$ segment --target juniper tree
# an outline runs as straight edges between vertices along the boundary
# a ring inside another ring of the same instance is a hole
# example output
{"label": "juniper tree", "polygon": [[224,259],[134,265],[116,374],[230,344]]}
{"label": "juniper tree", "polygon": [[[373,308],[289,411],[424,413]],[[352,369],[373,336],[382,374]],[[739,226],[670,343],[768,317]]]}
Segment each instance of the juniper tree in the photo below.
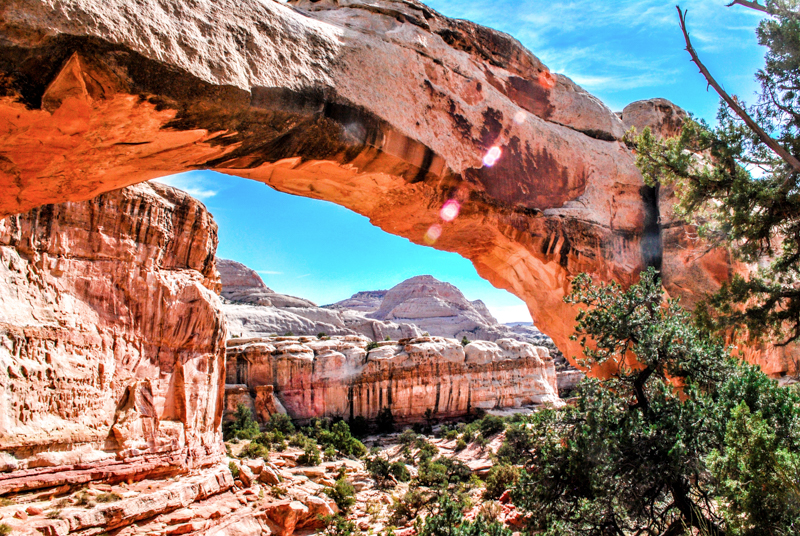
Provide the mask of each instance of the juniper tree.
{"label": "juniper tree", "polygon": [[725,91],[706,67],[692,45],[685,12],[677,8],[688,51],[708,83],[721,97],[717,126],[712,127],[700,120],[687,120],[678,139],[658,140],[648,131],[628,140],[638,153],[638,163],[648,183],[674,184],[679,202],[678,213],[698,225],[699,233],[713,245],[728,245],[735,257],[747,263],[760,263],[761,269],[746,277],[736,276],[698,309],[698,314],[707,324],[721,329],[742,328],[751,336],[769,336],[780,345],[800,339],[800,146],[800,17],[798,0],[769,0],[765,3],[737,0],[730,4],[760,11],[766,15],[757,28],[758,43],[766,48],[765,67],[755,75],[761,87],[757,100],[751,105]]}
{"label": "juniper tree", "polygon": [[[586,275],[576,277],[568,301],[587,307],[579,313],[576,337],[583,346],[587,365],[604,367],[611,373],[607,379],[587,379],[579,387],[577,405],[561,410],[543,410],[510,427],[500,458],[525,468],[512,492],[513,501],[528,514],[532,530],[555,534],[648,534],[673,535],[695,533],[714,535],[800,534],[800,504],[787,483],[796,480],[800,448],[800,399],[794,391],[781,388],[755,367],[735,362],[721,343],[698,328],[675,299],[666,301],[654,269],[648,269],[637,284],[625,291],[617,284],[595,286]],[[743,433],[748,423],[753,424],[751,436]]]}

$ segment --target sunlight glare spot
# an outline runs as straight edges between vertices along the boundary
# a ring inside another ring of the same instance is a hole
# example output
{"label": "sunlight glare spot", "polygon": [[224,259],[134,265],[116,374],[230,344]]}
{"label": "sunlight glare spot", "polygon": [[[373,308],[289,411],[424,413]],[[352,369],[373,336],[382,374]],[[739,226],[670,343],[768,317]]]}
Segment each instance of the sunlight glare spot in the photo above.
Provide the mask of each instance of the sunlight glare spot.
{"label": "sunlight glare spot", "polygon": [[451,222],[456,219],[459,213],[460,209],[460,204],[455,200],[450,200],[445,203],[440,211],[440,215],[441,219],[447,222]]}
{"label": "sunlight glare spot", "polygon": [[522,124],[526,121],[527,117],[527,116],[526,112],[522,111],[520,111],[515,114],[514,118],[514,122],[518,124]]}
{"label": "sunlight glare spot", "polygon": [[442,227],[438,224],[434,224],[429,228],[424,237],[424,241],[429,245],[431,245],[435,243],[441,235],[442,231]]}
{"label": "sunlight glare spot", "polygon": [[494,166],[501,156],[502,152],[501,148],[497,146],[493,146],[487,153],[483,158],[483,162],[485,166],[490,167]]}

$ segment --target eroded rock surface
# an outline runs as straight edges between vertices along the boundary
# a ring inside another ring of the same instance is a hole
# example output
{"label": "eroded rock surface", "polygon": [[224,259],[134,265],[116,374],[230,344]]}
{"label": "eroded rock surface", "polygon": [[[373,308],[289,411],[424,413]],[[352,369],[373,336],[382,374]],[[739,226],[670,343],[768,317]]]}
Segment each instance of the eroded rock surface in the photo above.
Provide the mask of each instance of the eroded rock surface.
{"label": "eroded rock surface", "polygon": [[150,474],[170,474],[219,460],[222,451],[220,431],[226,329],[218,297],[219,283],[214,261],[218,228],[203,205],[179,190],[147,183],[99,196],[91,201],[44,206],[0,221],[0,450],[14,455],[16,471],[0,474],[0,492],[101,480],[141,479]]}
{"label": "eroded rock surface", "polygon": [[[237,385],[246,385],[247,389],[258,393],[266,386],[273,387],[269,391],[292,418],[304,420],[316,417],[375,418],[382,408],[390,407],[396,420],[408,422],[421,420],[429,408],[437,419],[465,416],[470,410],[512,408],[545,403],[559,404],[555,368],[546,348],[508,339],[472,343],[464,347],[456,340],[437,337],[423,337],[401,341],[386,341],[368,350],[369,339],[350,336],[324,339],[305,337],[282,337],[262,339],[233,339],[228,341],[227,362],[229,397],[242,394]],[[256,398],[254,405],[259,420],[266,421],[273,412]],[[236,406],[228,403],[229,410]]]}
{"label": "eroded rock surface", "polygon": [[[166,12],[154,0],[132,11],[123,0],[69,4],[15,0],[4,3],[0,15],[2,91],[0,137],[6,159],[0,165],[0,213],[16,213],[44,203],[89,198],[102,191],[200,166],[263,181],[282,191],[336,202],[364,215],[386,231],[469,257],[483,277],[527,300],[536,322],[570,356],[577,353],[569,341],[575,309],[562,303],[571,275],[581,271],[628,284],[643,265],[639,242],[642,232],[641,178],[620,138],[624,124],[596,98],[548,68],[510,36],[468,22],[451,20],[414,1],[277,3],[253,0],[175,5]],[[439,212],[447,200],[459,203],[458,217],[447,222]],[[493,166],[484,165],[483,157],[495,146],[502,154]]]}
{"label": "eroded rock surface", "polygon": [[[512,37],[465,21],[450,20],[414,0],[292,1],[288,3],[254,0],[178,3],[165,10],[157,0],[147,0],[134,10],[123,0],[56,3],[40,0],[8,0],[0,8],[0,191],[0,215],[14,214],[46,203],[88,199],[104,191],[188,169],[207,168],[262,181],[284,192],[332,201],[366,216],[385,231],[470,258],[481,276],[525,299],[537,324],[571,360],[581,349],[571,340],[576,308],[561,302],[575,273],[587,272],[600,281],[634,282],[640,270],[665,258],[659,232],[658,201],[645,186],[629,152],[620,141],[626,123],[566,77],[553,73]],[[703,256],[710,277],[673,277],[681,294],[695,296],[724,274],[724,260]],[[684,252],[676,267],[687,266],[691,253]],[[683,247],[694,248],[690,240],[668,239]],[[447,202],[456,203],[459,211],[441,212]]]}

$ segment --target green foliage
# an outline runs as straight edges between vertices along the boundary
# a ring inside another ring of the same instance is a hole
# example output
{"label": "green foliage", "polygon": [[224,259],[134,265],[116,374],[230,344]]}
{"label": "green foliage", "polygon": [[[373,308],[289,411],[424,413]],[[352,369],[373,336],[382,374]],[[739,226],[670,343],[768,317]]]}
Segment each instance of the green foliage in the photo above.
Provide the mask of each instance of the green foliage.
{"label": "green foliage", "polygon": [[241,403],[237,405],[233,421],[223,423],[223,436],[226,441],[233,439],[251,439],[258,435],[260,431],[258,424],[253,417],[251,410],[245,405]]}
{"label": "green foliage", "polygon": [[448,489],[453,486],[469,483],[472,475],[471,469],[462,462],[456,458],[440,457],[434,460],[426,461],[420,463],[417,477],[414,484],[431,488]]}
{"label": "green foliage", "polygon": [[407,467],[403,462],[399,461],[394,461],[390,466],[390,472],[395,478],[398,482],[407,482],[411,480],[411,475]]}
{"label": "green foliage", "polygon": [[303,453],[297,459],[297,463],[302,466],[315,466],[321,464],[320,452],[316,442],[308,438],[303,447]]}
{"label": "green foliage", "polygon": [[7,524],[4,523],[0,524],[0,536],[6,536],[8,535],[12,532],[12,528]]}
{"label": "green foliage", "polygon": [[238,478],[240,473],[240,470],[238,466],[235,462],[231,461],[228,465],[229,469],[231,472],[234,479]]}
{"label": "green foliage", "polygon": [[289,435],[295,432],[295,427],[290,417],[285,414],[277,413],[270,416],[270,420],[265,423],[264,428],[265,432],[279,432],[285,435]]}
{"label": "green foliage", "polygon": [[762,417],[760,412],[752,413],[746,403],[741,402],[733,411],[726,428],[724,444],[721,451],[713,450],[709,457],[711,471],[718,483],[729,533],[739,535],[778,534],[800,518],[800,494],[797,489],[800,484],[800,452],[790,452],[782,446],[775,432]]}
{"label": "green foliage", "polygon": [[368,422],[364,416],[358,415],[349,421],[349,425],[352,435],[357,438],[362,438],[368,435],[369,431],[369,427]]}
{"label": "green foliage", "polygon": [[331,461],[335,459],[336,459],[336,449],[331,445],[329,445],[324,449],[323,453],[323,457],[325,461]]}
{"label": "green foliage", "polygon": [[350,428],[342,419],[332,423],[330,419],[314,419],[309,427],[304,428],[305,434],[314,439],[324,447],[332,447],[342,456],[353,458],[359,458],[364,456],[367,451],[366,447],[357,439],[351,435]]}
{"label": "green foliage", "polygon": [[509,465],[501,464],[497,464],[491,468],[486,478],[485,488],[483,498],[487,500],[498,499],[506,490],[511,488],[517,481],[519,477],[519,470]]}
{"label": "green foliage", "polygon": [[263,444],[253,441],[243,448],[239,456],[240,458],[244,458],[253,459],[262,458],[268,461],[269,459],[269,448]]}
{"label": "green foliage", "polygon": [[417,451],[415,460],[420,464],[426,463],[439,453],[438,448],[427,440],[424,436],[418,436],[415,441],[414,445]]}
{"label": "green foliage", "polygon": [[317,338],[320,339],[324,339],[328,336],[327,335],[325,332],[321,332],[317,334]]}
{"label": "green foliage", "polygon": [[442,495],[438,501],[436,511],[425,519],[424,523],[418,523],[417,533],[421,536],[510,536],[513,532],[495,520],[490,522],[483,515],[472,521],[465,521],[462,511],[462,506],[446,495]]}
{"label": "green foliage", "polygon": [[455,452],[459,452],[467,448],[467,444],[463,437],[459,437],[454,448]]}
{"label": "green foliage", "polygon": [[[708,327],[737,330],[749,336],[769,336],[784,341],[796,340],[800,335],[800,214],[800,171],[769,148],[759,134],[753,130],[723,101],[720,105],[717,126],[713,128],[701,121],[687,120],[679,137],[667,140],[658,139],[648,129],[638,135],[629,132],[628,142],[637,152],[637,162],[648,182],[673,185],[679,199],[678,215],[698,225],[699,235],[716,245],[727,245],[734,256],[746,262],[763,262],[757,273],[746,277],[737,275],[699,309],[698,313]],[[750,106],[734,97],[761,129],[796,159],[800,154],[800,45],[800,29],[797,0],[768,0],[765,6],[770,15],[762,19],[757,30],[758,43],[766,48],[765,67],[755,75],[761,86],[758,102]]]}
{"label": "green foliage", "polygon": [[376,425],[378,433],[390,433],[394,432],[395,428],[394,422],[394,418],[390,407],[386,406],[381,409],[376,417]]}
{"label": "green foliage", "polygon": [[397,525],[404,525],[416,518],[418,514],[431,500],[432,496],[418,489],[412,489],[407,492],[399,499],[393,499],[393,503],[390,507],[390,522]]}
{"label": "green foliage", "polygon": [[367,344],[366,349],[367,353],[374,349],[377,349],[379,346],[378,342],[374,341],[372,341]]}
{"label": "green foliage", "polygon": [[395,484],[392,480],[392,469],[391,464],[388,459],[379,454],[366,459],[365,468],[376,482],[379,487],[389,487]]}
{"label": "green foliage", "polygon": [[355,489],[345,476],[341,475],[335,482],[334,486],[332,487],[325,488],[324,491],[336,504],[342,512],[347,513],[352,505],[355,504]]}
{"label": "green foliage", "polygon": [[[754,367],[742,365],[730,359],[724,347],[698,329],[674,300],[663,302],[663,291],[653,269],[641,273],[640,282],[624,292],[618,285],[593,286],[586,276],[575,278],[569,301],[590,306],[578,314],[577,336],[584,346],[587,365],[603,364],[614,372],[608,380],[586,379],[579,387],[577,405],[560,410],[543,409],[510,426],[499,459],[525,466],[511,495],[515,503],[530,516],[531,530],[547,530],[551,534],[662,533],[682,534],[685,527],[713,536],[736,533],[731,515],[747,524],[753,497],[763,501],[776,480],[769,476],[760,477],[758,494],[748,481],[755,475],[776,474],[777,458],[763,454],[767,451],[797,453],[800,446],[800,397],[788,390],[782,390]],[[760,433],[758,421],[734,410],[742,403],[758,412],[765,425]],[[788,510],[781,519],[800,519],[800,514],[782,495],[777,500]],[[793,534],[791,527],[779,519],[772,533]],[[730,419],[738,432],[749,426],[754,437],[729,431]],[[771,503],[767,500],[764,518],[772,515]],[[775,439],[763,435],[763,430],[773,430]],[[671,382],[680,380],[682,388],[678,391]],[[633,355],[639,363],[633,366],[628,359]],[[743,489],[753,495],[736,495]]]}
{"label": "green foliage", "polygon": [[285,338],[286,337],[290,337],[294,336],[294,333],[292,331],[288,331],[284,333]]}
{"label": "green foliage", "polygon": [[463,336],[461,342],[462,346],[466,347],[470,342],[466,336]]}
{"label": "green foliage", "polygon": [[361,534],[354,522],[349,520],[344,516],[340,514],[336,514],[332,516],[325,516],[323,520],[326,526],[324,533],[327,536],[356,536]]}
{"label": "green foliage", "polygon": [[504,430],[505,428],[505,423],[502,417],[492,415],[487,415],[479,421],[479,428],[483,436],[487,438],[492,436]]}
{"label": "green foliage", "polygon": [[119,494],[112,492],[106,492],[98,494],[95,498],[95,501],[99,503],[106,503],[115,502],[120,500],[123,498]]}

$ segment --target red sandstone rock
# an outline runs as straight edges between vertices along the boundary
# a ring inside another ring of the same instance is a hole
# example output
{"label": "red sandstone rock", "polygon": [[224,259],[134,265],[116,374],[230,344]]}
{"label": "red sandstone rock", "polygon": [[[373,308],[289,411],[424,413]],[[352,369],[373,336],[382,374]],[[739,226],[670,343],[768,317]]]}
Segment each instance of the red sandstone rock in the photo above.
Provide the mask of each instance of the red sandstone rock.
{"label": "red sandstone rock", "polygon": [[164,186],[145,184],[103,195],[89,202],[49,205],[0,221],[0,386],[4,401],[0,411],[0,448],[17,456],[17,471],[0,474],[0,492],[108,479],[118,481],[181,471],[222,458],[219,424],[222,411],[219,395],[223,377],[225,327],[216,292],[219,284],[214,266],[216,226],[203,206],[186,194]]}
{"label": "red sandstone rock", "polygon": [[[228,341],[228,372],[242,377],[248,389],[267,385],[274,386],[274,395],[292,418],[304,420],[316,417],[335,416],[375,418],[384,405],[391,407],[395,419],[406,422],[424,419],[425,410],[432,409],[436,418],[462,416],[472,408],[493,409],[545,403],[559,404],[554,366],[547,349],[512,340],[501,339],[496,343],[489,342],[473,343],[464,348],[459,341],[435,337],[425,337],[398,342],[381,342],[378,348],[366,352],[368,339],[350,336],[321,340],[309,337],[282,337],[263,339],[232,339]],[[238,400],[243,388],[235,386],[227,389]],[[267,421],[269,416],[257,413],[258,420]],[[230,400],[225,405],[230,411],[236,408]]]}

